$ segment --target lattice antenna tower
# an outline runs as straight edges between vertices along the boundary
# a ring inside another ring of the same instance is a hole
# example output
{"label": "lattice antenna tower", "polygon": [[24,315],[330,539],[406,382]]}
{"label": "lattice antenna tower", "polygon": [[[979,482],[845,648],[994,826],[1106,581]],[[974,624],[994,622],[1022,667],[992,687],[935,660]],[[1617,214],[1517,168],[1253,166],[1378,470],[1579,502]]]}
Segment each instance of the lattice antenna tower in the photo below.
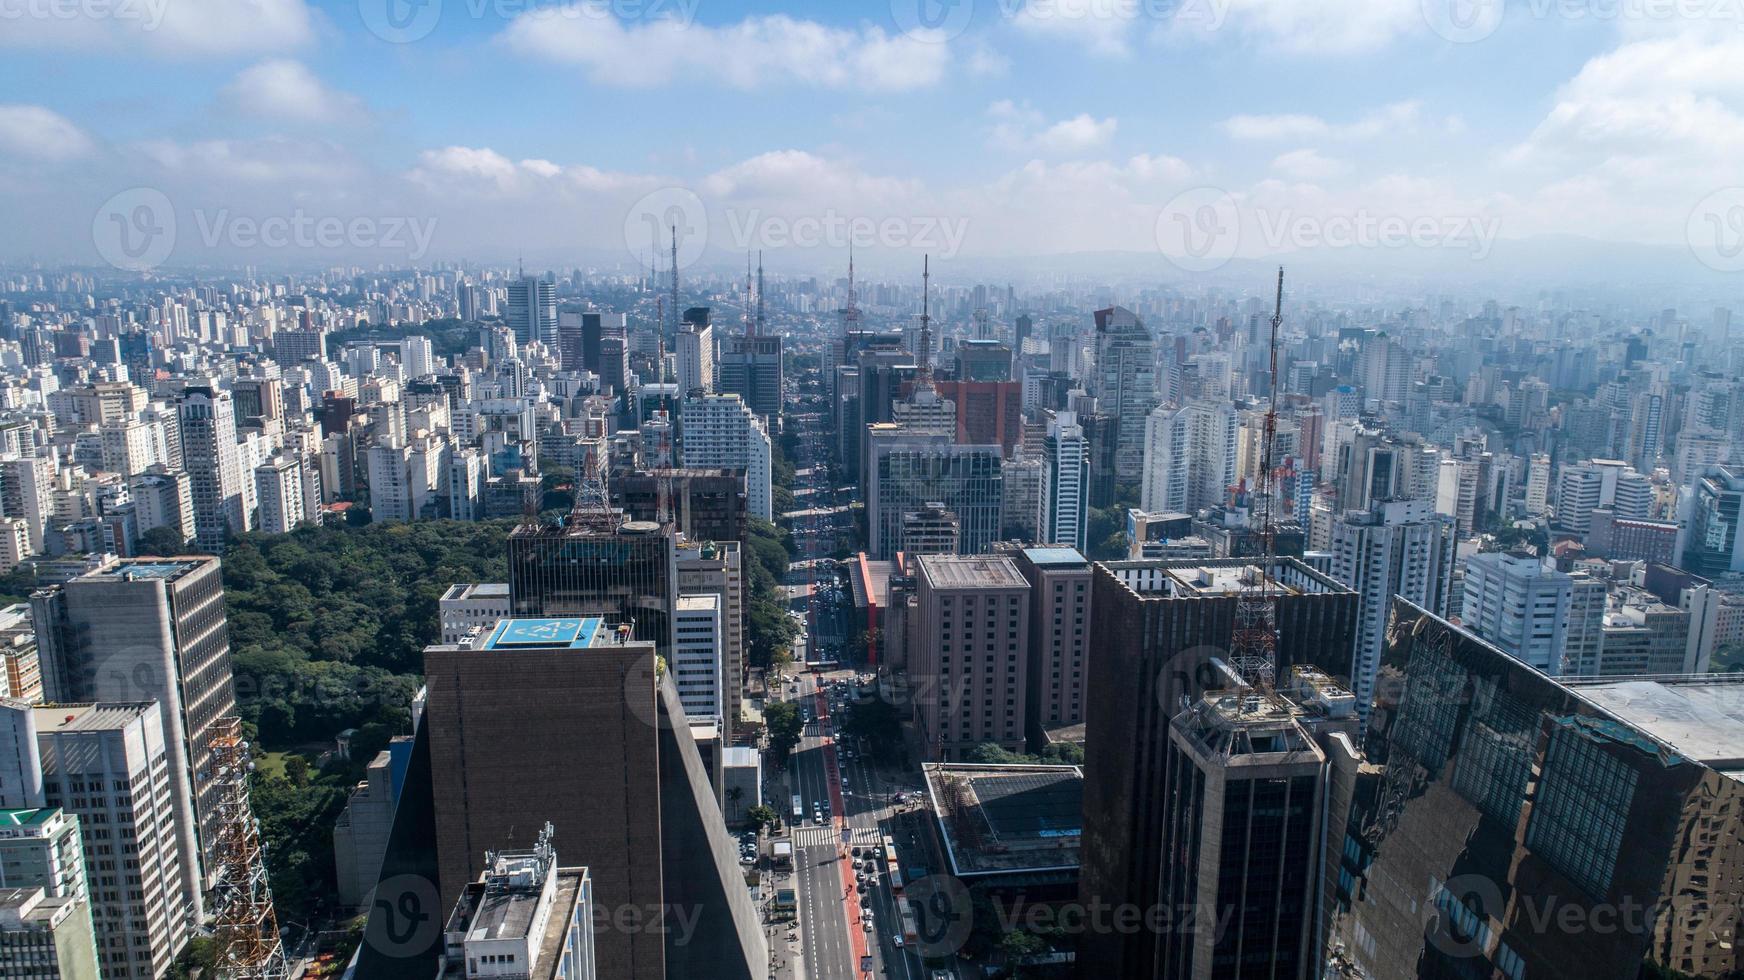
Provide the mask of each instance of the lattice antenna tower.
{"label": "lattice antenna tower", "polygon": [[1274,679],[1278,638],[1277,613],[1278,591],[1274,577],[1276,529],[1272,512],[1274,452],[1279,388],[1278,351],[1284,271],[1280,266],[1276,286],[1274,313],[1270,321],[1269,362],[1269,405],[1264,418],[1261,465],[1254,490],[1259,509],[1256,533],[1258,574],[1246,582],[1237,597],[1236,620],[1232,634],[1231,664],[1249,684],[1264,689],[1270,689]]}
{"label": "lattice antenna tower", "polygon": [[764,296],[764,274],[761,249],[758,254],[756,297],[756,310],[755,323],[758,335],[762,335],[765,325]]}
{"label": "lattice antenna tower", "polygon": [[276,920],[259,831],[249,798],[248,777],[253,768],[249,743],[242,739],[240,719],[226,715],[213,723],[210,768],[205,775],[216,784],[218,819],[215,848],[219,869],[215,896],[218,909],[215,927],[217,976],[222,980],[286,980],[289,971]]}
{"label": "lattice antenna tower", "polygon": [[930,387],[932,383],[930,320],[930,254],[923,257],[923,311],[921,317],[921,331],[919,341],[919,375],[921,387]]}

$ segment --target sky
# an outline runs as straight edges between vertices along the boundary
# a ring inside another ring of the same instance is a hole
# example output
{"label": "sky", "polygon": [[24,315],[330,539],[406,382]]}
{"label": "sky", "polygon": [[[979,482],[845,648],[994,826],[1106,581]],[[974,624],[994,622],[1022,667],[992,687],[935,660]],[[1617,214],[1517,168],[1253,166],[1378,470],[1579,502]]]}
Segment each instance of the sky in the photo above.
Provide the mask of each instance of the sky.
{"label": "sky", "polygon": [[1661,247],[1693,268],[1730,276],[1744,266],[1744,0],[1435,0],[590,0],[0,0],[0,260],[154,265],[487,262],[629,267],[647,263],[656,228],[680,227],[680,264],[730,264],[761,248],[773,264],[837,266],[850,239],[869,266],[931,254],[941,262],[1113,252],[1153,255],[1190,274],[1230,261],[1320,250],[1362,261],[1420,252],[1458,264],[1494,262],[1498,243],[1578,238]]}

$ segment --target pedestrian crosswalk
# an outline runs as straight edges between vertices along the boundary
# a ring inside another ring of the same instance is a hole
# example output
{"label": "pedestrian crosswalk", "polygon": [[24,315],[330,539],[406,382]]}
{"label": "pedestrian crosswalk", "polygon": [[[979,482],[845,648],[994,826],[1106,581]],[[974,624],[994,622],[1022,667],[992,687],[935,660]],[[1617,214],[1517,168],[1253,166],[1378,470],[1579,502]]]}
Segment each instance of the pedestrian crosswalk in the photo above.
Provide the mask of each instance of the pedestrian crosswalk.
{"label": "pedestrian crosswalk", "polygon": [[[794,830],[795,846],[801,848],[842,843],[840,828],[831,827],[801,827]],[[852,829],[852,833],[848,843],[852,846],[865,846],[878,844],[882,838],[880,831],[875,828],[856,827]]]}

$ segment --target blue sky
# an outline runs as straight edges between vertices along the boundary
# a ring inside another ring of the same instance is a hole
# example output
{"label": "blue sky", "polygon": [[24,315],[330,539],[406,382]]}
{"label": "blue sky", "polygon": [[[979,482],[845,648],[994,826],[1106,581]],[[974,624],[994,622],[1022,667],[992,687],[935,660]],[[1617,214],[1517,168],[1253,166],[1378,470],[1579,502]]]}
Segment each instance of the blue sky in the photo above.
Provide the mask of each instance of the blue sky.
{"label": "blue sky", "polygon": [[[1312,247],[1372,248],[1375,222],[1418,226],[1408,247],[1476,248],[1458,237],[1468,227],[1506,239],[1563,234],[1682,247],[1705,219],[1727,242],[1744,201],[1731,185],[1744,181],[1744,5],[1692,0],[1482,0],[960,0],[917,28],[915,1],[804,4],[723,0],[601,0],[569,5],[519,0],[188,0],[0,0],[0,216],[11,228],[9,258],[90,259],[94,221],[119,191],[160,190],[176,211],[178,260],[263,257],[212,223],[237,217],[424,218],[439,223],[426,258],[498,259],[511,254],[622,256],[638,207],[700,208],[711,258],[759,245],[778,253],[840,245],[831,221],[857,219],[862,249],[940,251],[921,225],[961,223],[960,253],[987,256],[1182,248],[1158,230],[1186,207],[1205,228],[1213,211],[1241,229],[1233,252],[1252,256]],[[340,254],[389,259],[349,242],[263,256],[313,261]],[[807,217],[826,231],[793,235]]]}

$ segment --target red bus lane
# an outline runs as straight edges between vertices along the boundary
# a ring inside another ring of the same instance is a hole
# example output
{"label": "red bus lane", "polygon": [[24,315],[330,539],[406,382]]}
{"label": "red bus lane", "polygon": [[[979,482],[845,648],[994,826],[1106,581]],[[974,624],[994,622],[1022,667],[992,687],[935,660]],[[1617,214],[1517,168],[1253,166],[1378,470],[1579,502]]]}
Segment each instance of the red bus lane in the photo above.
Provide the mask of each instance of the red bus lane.
{"label": "red bus lane", "polygon": [[[842,795],[836,749],[833,735],[824,737],[824,766],[832,812],[831,827],[837,837],[838,859],[844,891],[844,902],[847,912],[854,964],[862,963],[868,954],[868,934],[861,924],[862,909],[856,886],[854,863],[846,858],[850,852],[849,845],[842,843],[841,835],[849,826]],[[828,697],[821,688],[815,696],[815,716],[821,720],[828,717]]]}

